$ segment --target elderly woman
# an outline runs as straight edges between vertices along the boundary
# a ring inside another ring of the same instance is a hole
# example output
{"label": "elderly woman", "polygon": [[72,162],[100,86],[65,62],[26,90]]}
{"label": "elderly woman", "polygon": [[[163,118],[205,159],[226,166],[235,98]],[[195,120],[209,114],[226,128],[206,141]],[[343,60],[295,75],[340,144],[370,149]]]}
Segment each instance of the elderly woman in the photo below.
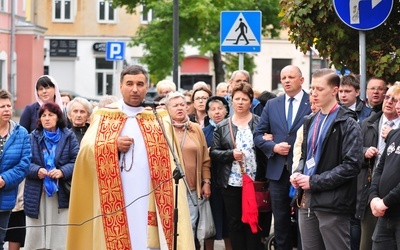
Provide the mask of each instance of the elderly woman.
{"label": "elderly woman", "polygon": [[37,124],[37,129],[32,132],[30,136],[31,141],[32,157],[27,177],[26,176],[24,195],[27,230],[25,249],[65,249],[67,227],[44,227],[41,225],[50,224],[63,224],[67,223],[69,200],[69,185],[71,180],[75,162],[79,149],[79,144],[73,132],[66,128],[64,116],[58,105],[51,102],[42,105],[39,111],[39,118]]}
{"label": "elderly woman", "polygon": [[[210,198],[210,203],[215,226],[216,230],[216,234],[214,238],[208,239],[206,241],[206,250],[214,250],[214,240],[220,240],[224,239],[225,245],[225,250],[231,250],[232,248],[229,238],[228,221],[225,213],[224,212],[224,204],[222,199],[221,188],[217,186],[215,181],[212,181],[211,185],[211,189],[212,195]],[[219,123],[229,115],[229,105],[225,98],[218,96],[213,96],[208,99],[206,106],[206,112],[209,118],[209,125],[203,129],[206,139],[208,148],[212,146],[211,145],[215,128]],[[211,174],[211,179],[215,180],[218,173],[218,161],[212,161]]]}
{"label": "elderly woman", "polygon": [[175,92],[176,90],[176,86],[174,82],[170,80],[162,80],[157,83],[156,88],[157,94],[161,96],[165,96],[169,94],[171,92]]}
{"label": "elderly woman", "polygon": [[210,197],[211,192],[210,183],[211,185],[210,160],[207,145],[203,132],[198,124],[189,121],[186,111],[186,105],[185,98],[180,92],[172,92],[167,95],[165,103],[167,109],[170,115],[172,124],[174,128],[174,132],[180,146],[182,152],[184,169],[189,188],[188,199],[193,232],[194,234],[196,231],[196,224],[198,217],[198,207],[192,201],[189,196],[200,198],[200,195],[207,198]]}
{"label": "elderly woman", "polygon": [[37,102],[26,106],[20,118],[20,124],[27,129],[28,133],[31,133],[35,128],[36,130],[39,108],[44,104],[50,102],[56,103],[63,111],[63,105],[61,97],[59,90],[58,85],[54,78],[48,75],[44,75],[39,77],[36,83],[35,94]]}
{"label": "elderly woman", "polygon": [[4,240],[7,232],[7,240],[16,244],[23,244],[25,231],[24,226],[25,217],[23,209],[19,205],[19,209],[12,213],[11,212],[16,204],[19,185],[23,180],[28,171],[31,157],[31,151],[28,133],[25,128],[21,126],[17,123],[11,120],[13,108],[11,102],[11,94],[5,90],[0,90],[0,157],[1,161],[0,176],[0,228],[7,228],[8,226],[21,226],[22,228],[5,231],[0,229],[0,249],[3,249]]}
{"label": "elderly woman", "polygon": [[67,104],[67,111],[68,117],[70,120],[72,124],[71,131],[73,131],[79,143],[80,143],[89,126],[89,125],[88,121],[92,113],[93,108],[89,101],[86,99],[81,97],[77,97]]}
{"label": "elderly woman", "polygon": [[[230,233],[230,238],[233,249],[242,250],[242,249],[253,250],[257,250],[261,248],[261,233],[253,234],[249,225],[241,222],[242,212],[242,168],[250,178],[254,180],[256,176],[257,163],[261,164],[263,161],[261,160],[262,154],[256,155],[256,149],[253,140],[253,132],[259,121],[259,117],[250,112],[253,96],[253,91],[250,85],[246,83],[239,83],[233,88],[232,95],[232,102],[234,110],[234,115],[230,118],[226,119],[218,124],[215,131],[210,151],[211,160],[218,162],[218,170],[217,183],[222,189],[222,195],[225,207],[225,211],[228,217]],[[258,163],[257,156],[260,157]]]}

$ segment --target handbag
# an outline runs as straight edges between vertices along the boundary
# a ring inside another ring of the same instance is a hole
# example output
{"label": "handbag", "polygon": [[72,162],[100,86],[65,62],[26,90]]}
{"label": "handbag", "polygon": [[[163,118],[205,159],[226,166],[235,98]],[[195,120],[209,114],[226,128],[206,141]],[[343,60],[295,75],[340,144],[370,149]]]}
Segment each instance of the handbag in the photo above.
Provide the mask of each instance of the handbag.
{"label": "handbag", "polygon": [[[267,181],[253,181],[255,193],[257,206],[259,211],[262,212],[268,212],[272,211],[271,202],[270,192],[269,187],[269,183],[268,179]],[[234,142],[234,146],[235,148],[235,143],[232,130],[231,118],[229,118],[230,133],[233,144]],[[241,163],[238,164],[240,164],[242,169],[242,173],[244,172],[243,167]]]}
{"label": "handbag", "polygon": [[[239,161],[242,177],[243,184],[242,187],[242,217],[241,219],[243,223],[247,223],[250,227],[253,234],[257,233],[259,228],[258,221],[258,207],[256,199],[256,193],[254,187],[254,181],[246,174],[245,167],[241,161]],[[232,122],[230,117],[229,119],[230,133],[232,141],[234,148],[236,148],[236,145],[232,130]]]}
{"label": "handbag", "polygon": [[270,192],[269,187],[269,181],[254,181],[254,186],[256,198],[256,200],[259,212],[268,212],[272,211],[271,202]]}
{"label": "handbag", "polygon": [[197,231],[197,237],[199,241],[199,242],[203,242],[204,239],[207,239],[212,237],[215,236],[216,232],[215,226],[212,214],[210,203],[208,198],[203,198],[198,201],[199,217]]}

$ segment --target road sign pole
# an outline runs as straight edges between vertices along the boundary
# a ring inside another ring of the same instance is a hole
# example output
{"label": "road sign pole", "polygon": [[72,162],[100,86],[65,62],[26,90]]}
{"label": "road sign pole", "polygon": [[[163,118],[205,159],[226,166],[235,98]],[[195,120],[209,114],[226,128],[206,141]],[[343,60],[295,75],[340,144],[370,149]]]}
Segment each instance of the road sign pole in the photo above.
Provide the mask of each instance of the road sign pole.
{"label": "road sign pole", "polygon": [[238,53],[239,57],[238,60],[239,58],[238,63],[238,68],[239,70],[243,70],[244,68],[244,53]]}
{"label": "road sign pole", "polygon": [[359,70],[360,78],[360,98],[364,100],[366,100],[366,52],[366,36],[365,31],[359,31],[359,58],[360,72]]}
{"label": "road sign pole", "polygon": [[[116,82],[117,77],[116,76],[117,73],[115,72],[117,72],[116,67],[116,61],[113,61],[113,84],[112,82],[113,86],[112,90],[114,91],[114,86]],[[104,92],[103,92],[105,96],[107,93],[107,85],[106,88]],[[112,95],[116,95],[116,93],[112,93]]]}

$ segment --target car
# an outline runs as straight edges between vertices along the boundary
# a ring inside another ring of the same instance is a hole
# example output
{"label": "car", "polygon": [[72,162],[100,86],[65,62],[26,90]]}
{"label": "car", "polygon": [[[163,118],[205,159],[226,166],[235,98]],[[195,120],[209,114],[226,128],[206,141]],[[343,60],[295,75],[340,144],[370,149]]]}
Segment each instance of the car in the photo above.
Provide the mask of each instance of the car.
{"label": "car", "polygon": [[149,101],[153,101],[154,99],[158,94],[155,88],[149,88],[146,95],[145,99]]}

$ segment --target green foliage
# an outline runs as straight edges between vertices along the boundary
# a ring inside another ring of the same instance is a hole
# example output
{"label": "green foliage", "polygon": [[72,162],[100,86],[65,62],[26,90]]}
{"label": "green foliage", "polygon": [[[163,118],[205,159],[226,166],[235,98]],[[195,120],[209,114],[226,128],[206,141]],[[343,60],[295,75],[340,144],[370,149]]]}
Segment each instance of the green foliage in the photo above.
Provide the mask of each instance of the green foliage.
{"label": "green foliage", "polygon": [[[184,54],[183,45],[191,45],[197,47],[202,55],[212,56],[215,63],[224,63],[219,51],[220,47],[220,12],[227,10],[260,10],[262,14],[263,35],[270,37],[275,37],[279,34],[280,26],[280,18],[278,14],[280,10],[279,0],[237,0],[233,1],[227,0],[179,0],[179,54],[180,62],[183,58]],[[131,45],[142,45],[145,51],[145,54],[141,62],[147,65],[154,79],[161,79],[171,74],[173,67],[172,61],[173,57],[172,37],[173,33],[173,0],[164,1],[154,0],[113,0],[114,6],[124,6],[129,13],[133,13],[139,4],[144,4],[156,14],[157,18],[147,25],[140,27],[135,37],[133,37]],[[224,80],[223,65],[215,65],[216,81],[219,82]],[[255,66],[250,63],[246,63],[246,70],[252,72]],[[253,55],[247,55],[247,57],[253,57]]]}
{"label": "green foliage", "polygon": [[[359,32],[349,27],[342,22],[337,15],[333,7],[332,1],[314,0],[280,0],[281,8],[280,14],[283,18],[282,23],[285,27],[289,28],[289,40],[295,44],[301,51],[305,53],[313,46],[318,50],[321,56],[330,58],[332,64],[337,68],[342,70],[346,67],[352,71],[358,73],[359,71]],[[366,74],[367,78],[374,76],[382,77],[391,82],[400,79],[400,66],[399,68],[400,56],[399,50],[400,44],[400,2],[395,0],[391,14],[384,24],[375,29],[366,32],[367,70]]]}

